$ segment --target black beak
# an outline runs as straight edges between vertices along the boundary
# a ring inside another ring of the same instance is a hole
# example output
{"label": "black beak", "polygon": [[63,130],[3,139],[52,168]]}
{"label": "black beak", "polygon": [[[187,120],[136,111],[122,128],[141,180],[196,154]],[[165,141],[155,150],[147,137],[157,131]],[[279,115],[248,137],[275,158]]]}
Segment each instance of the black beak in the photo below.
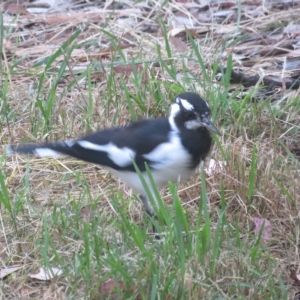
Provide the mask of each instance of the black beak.
{"label": "black beak", "polygon": [[202,121],[202,125],[206,127],[209,130],[221,136],[221,133],[220,132],[216,127],[210,120],[211,119],[206,118],[208,119],[205,119],[205,121]]}

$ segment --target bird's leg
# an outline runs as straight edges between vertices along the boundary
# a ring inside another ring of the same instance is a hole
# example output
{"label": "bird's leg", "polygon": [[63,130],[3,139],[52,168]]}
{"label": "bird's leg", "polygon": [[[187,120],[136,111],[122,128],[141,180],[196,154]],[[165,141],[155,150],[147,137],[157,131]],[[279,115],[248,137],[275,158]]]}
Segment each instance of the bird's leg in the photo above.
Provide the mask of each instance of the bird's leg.
{"label": "bird's leg", "polygon": [[[141,201],[142,201],[144,208],[146,212],[150,217],[151,218],[157,218],[157,217],[154,212],[153,209],[150,204],[147,197],[144,195],[139,195]],[[155,239],[159,240],[160,238],[160,236],[158,235],[156,227],[155,227],[153,223],[152,226],[153,232]]]}

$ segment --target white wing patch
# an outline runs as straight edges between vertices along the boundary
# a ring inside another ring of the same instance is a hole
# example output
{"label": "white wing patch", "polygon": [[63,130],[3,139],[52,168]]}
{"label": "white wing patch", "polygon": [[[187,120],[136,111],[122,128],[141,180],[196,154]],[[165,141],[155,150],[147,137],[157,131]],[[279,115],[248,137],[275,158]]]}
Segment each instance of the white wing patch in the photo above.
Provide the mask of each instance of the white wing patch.
{"label": "white wing patch", "polygon": [[[162,188],[167,185],[169,181],[176,183],[179,181],[184,180],[190,177],[194,170],[189,167],[190,163],[190,156],[184,148],[176,132],[172,132],[169,142],[161,144],[148,154],[142,156],[154,162],[150,164],[152,174],[155,184],[158,189]],[[128,171],[123,171],[121,172],[107,167],[113,175],[121,178],[119,179],[139,193],[146,194],[143,186],[137,173]],[[144,179],[146,180],[147,185],[154,196],[154,193],[150,181],[146,172],[143,172]]]}
{"label": "white wing patch", "polygon": [[77,144],[86,149],[88,149],[98,151],[102,151],[107,152],[109,158],[117,165],[121,167],[124,167],[130,165],[135,158],[136,153],[131,149],[126,147],[120,148],[119,148],[111,142],[105,145],[101,145],[92,143],[84,140],[80,140],[82,141],[77,141]]}
{"label": "white wing patch", "polygon": [[40,157],[56,157],[60,155],[61,154],[51,149],[47,148],[36,148],[34,151],[34,153]]}
{"label": "white wing patch", "polygon": [[182,106],[187,110],[194,110],[194,106],[186,100],[182,99],[181,100]]}
{"label": "white wing patch", "polygon": [[66,140],[62,143],[65,144],[69,147],[71,148],[76,142],[72,140]]}

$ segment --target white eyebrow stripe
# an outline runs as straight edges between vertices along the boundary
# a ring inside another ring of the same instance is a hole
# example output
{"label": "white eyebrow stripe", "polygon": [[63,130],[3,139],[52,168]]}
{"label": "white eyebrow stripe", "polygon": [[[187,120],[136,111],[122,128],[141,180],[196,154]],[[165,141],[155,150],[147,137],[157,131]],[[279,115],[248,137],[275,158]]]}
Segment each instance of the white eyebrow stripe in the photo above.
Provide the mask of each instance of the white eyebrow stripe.
{"label": "white eyebrow stripe", "polygon": [[186,100],[182,99],[181,100],[182,106],[187,110],[194,110],[194,106]]}
{"label": "white eyebrow stripe", "polygon": [[102,151],[106,152],[109,158],[117,165],[121,167],[124,167],[130,165],[134,159],[136,154],[132,149],[126,147],[120,148],[115,145],[111,142],[107,144],[103,145],[95,144],[88,141],[82,140],[76,142],[78,144],[83,148],[98,151]]}
{"label": "white eyebrow stripe", "polygon": [[207,101],[204,100],[208,108],[210,108],[209,103],[208,105]]}

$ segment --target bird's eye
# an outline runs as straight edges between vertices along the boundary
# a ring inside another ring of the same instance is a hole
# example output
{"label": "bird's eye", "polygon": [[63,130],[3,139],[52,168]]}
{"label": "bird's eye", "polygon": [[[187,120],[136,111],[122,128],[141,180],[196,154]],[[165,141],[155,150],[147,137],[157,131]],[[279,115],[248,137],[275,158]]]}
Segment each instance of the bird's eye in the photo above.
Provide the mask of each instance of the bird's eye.
{"label": "bird's eye", "polygon": [[185,114],[187,119],[193,119],[195,116],[193,112],[191,111],[186,111],[186,113]]}

